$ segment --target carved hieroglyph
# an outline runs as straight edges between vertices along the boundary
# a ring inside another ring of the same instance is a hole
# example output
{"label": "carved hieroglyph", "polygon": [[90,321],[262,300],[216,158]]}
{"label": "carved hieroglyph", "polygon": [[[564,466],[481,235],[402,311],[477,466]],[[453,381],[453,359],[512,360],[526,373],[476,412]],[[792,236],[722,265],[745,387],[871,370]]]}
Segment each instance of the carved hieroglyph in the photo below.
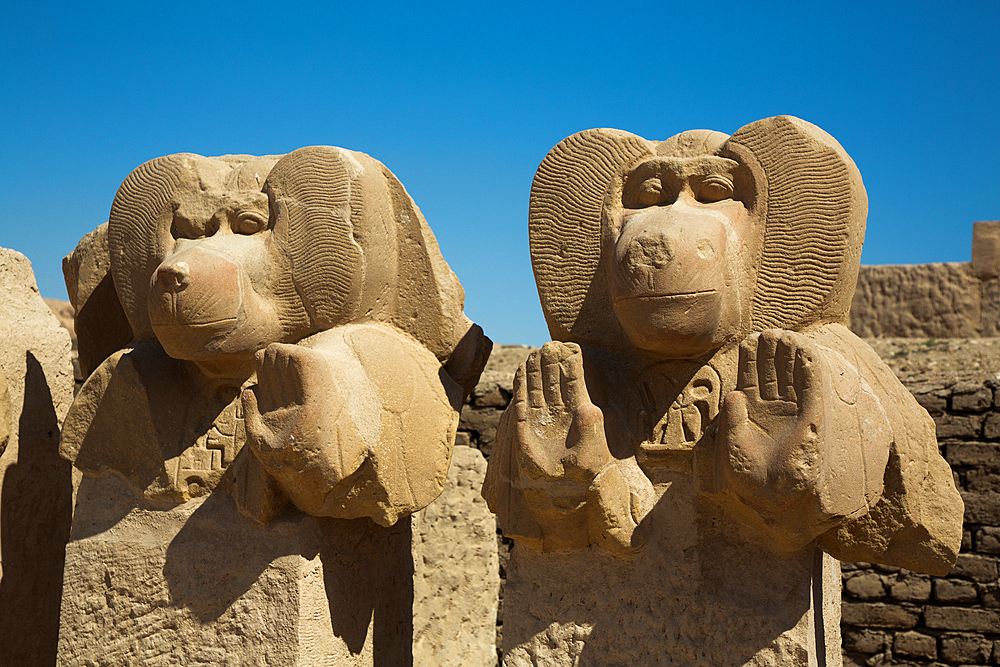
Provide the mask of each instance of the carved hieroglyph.
{"label": "carved hieroglyph", "polygon": [[529,217],[532,263],[552,341],[533,353],[516,374],[512,404],[502,418],[483,492],[506,534],[517,541],[509,568],[504,606],[505,664],[686,665],[839,665],[839,568],[830,555],[943,575],[954,563],[961,540],[962,503],[935,442],[934,423],[871,350],[843,326],[857,276],[868,203],[858,170],[839,144],[821,129],[793,117],[776,117],[749,124],[731,136],[698,129],[657,143],[617,130],[589,130],[569,137],[550,151],[533,180]]}
{"label": "carved hieroglyph", "polygon": [[[401,570],[411,558],[409,515],[431,504],[445,486],[461,402],[476,383],[489,351],[489,340],[462,313],[464,294],[421,214],[396,178],[382,164],[361,153],[321,145],[274,157],[171,155],[137,167],[118,190],[108,223],[86,237],[64,264],[74,306],[92,315],[78,322],[77,333],[93,370],[71,409],[62,435],[61,453],[84,473],[67,564],[67,590],[62,609],[61,662],[138,659],[129,652],[145,626],[116,621],[117,603],[98,610],[88,601],[99,589],[149,607],[145,624],[180,623],[176,615],[201,598],[213,599],[212,613],[199,615],[197,626],[211,650],[211,637],[236,633],[218,646],[227,646],[248,630],[231,607],[245,593],[244,607],[278,618],[304,623],[321,599],[329,621],[267,664],[308,664],[303,656],[345,655],[344,664],[364,664],[373,654],[411,651],[409,634],[393,634],[393,649],[376,626],[373,644],[355,636],[374,622],[362,602],[355,620],[339,607],[362,594],[351,587],[372,585],[363,575],[335,584],[355,557]],[[111,551],[105,558],[147,588],[128,591],[84,562],[88,546]],[[186,571],[179,555],[192,553],[215,521],[218,541],[194,562],[219,572],[223,582],[215,596],[213,578]],[[232,575],[243,582],[234,590],[223,574],[231,567],[229,554],[248,553],[251,570]],[[387,577],[386,594],[412,596],[412,577]],[[266,656],[271,635],[261,630],[261,643],[243,643],[240,655]],[[121,313],[127,318],[131,342],[117,351],[107,341],[121,338]],[[195,659],[194,643],[186,653],[165,640],[154,651]],[[289,577],[289,598],[268,593],[273,578]],[[316,550],[332,563],[324,581]],[[114,635],[115,644],[94,633],[95,625]],[[171,599],[165,607],[157,601],[164,586]],[[126,650],[112,659],[111,644]]]}

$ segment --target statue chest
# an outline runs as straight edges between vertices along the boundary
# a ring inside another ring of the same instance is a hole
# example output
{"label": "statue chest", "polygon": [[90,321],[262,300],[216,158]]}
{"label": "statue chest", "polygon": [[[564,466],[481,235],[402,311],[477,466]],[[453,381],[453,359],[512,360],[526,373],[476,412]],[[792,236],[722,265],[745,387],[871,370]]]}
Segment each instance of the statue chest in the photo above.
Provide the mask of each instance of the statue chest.
{"label": "statue chest", "polygon": [[712,365],[698,362],[672,362],[651,365],[639,373],[627,392],[623,412],[626,418],[628,440],[639,464],[649,475],[656,476],[658,471],[692,472],[692,450],[704,436],[709,426],[718,416],[725,393],[722,376]]}

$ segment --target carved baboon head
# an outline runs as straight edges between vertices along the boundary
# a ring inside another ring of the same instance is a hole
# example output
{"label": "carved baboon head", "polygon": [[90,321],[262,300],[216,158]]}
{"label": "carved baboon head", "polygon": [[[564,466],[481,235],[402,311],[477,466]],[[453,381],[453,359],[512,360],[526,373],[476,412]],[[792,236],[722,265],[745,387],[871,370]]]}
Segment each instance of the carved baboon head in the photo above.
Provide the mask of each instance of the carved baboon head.
{"label": "carved baboon head", "polygon": [[767,327],[800,330],[817,323],[845,321],[857,275],[868,203],[858,170],[841,146],[822,130],[796,118],[781,116],[750,123],[731,136],[704,130],[689,131],[662,142],[652,142],[619,130],[597,129],[576,133],[553,148],[539,167],[532,187],[529,222],[533,267],[545,316],[553,339],[617,347],[626,343],[664,358],[699,358]]}
{"label": "carved baboon head", "polygon": [[[414,336],[445,363],[472,325],[462,312],[464,291],[442,258],[430,229],[397,179],[381,163],[364,154],[331,147],[315,146],[272,157],[228,156],[213,159],[184,153],[155,159],[134,170],[117,193],[108,225],[110,268],[118,295],[136,339],[158,340],[170,356],[204,363],[248,361],[256,350],[272,342],[295,342],[315,332],[357,320],[389,322]],[[407,267],[401,278],[397,266]]]}

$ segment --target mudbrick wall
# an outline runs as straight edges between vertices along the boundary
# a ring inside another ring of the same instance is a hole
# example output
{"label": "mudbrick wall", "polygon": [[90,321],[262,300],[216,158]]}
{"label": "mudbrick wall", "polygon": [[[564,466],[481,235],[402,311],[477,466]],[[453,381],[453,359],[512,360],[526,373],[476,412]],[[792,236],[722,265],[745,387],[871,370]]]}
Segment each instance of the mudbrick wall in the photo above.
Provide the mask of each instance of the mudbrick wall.
{"label": "mudbrick wall", "polygon": [[861,337],[926,337],[947,338],[1000,336],[1000,221],[975,222],[973,229],[971,262],[936,263],[909,265],[861,266],[850,314],[850,328]]}
{"label": "mudbrick wall", "polygon": [[[904,383],[935,419],[940,448],[951,465],[966,506],[963,546],[956,568],[946,577],[932,577],[889,567],[860,563],[843,563],[843,619],[842,624],[845,665],[879,665],[1000,664],[1000,585],[997,568],[1000,561],[1000,375],[978,371],[956,373],[934,371],[909,374],[902,372]],[[520,346],[498,346],[482,379],[464,409],[459,428],[458,443],[478,447],[487,458],[491,453],[499,416],[511,399],[513,372],[531,349]],[[511,540],[498,534],[501,574],[500,603],[498,617],[498,647],[502,645],[503,585]],[[875,346],[878,351],[893,357],[890,364],[899,372],[899,364],[914,348],[896,346],[890,350]],[[955,352],[933,340],[919,345],[920,351],[955,356]]]}

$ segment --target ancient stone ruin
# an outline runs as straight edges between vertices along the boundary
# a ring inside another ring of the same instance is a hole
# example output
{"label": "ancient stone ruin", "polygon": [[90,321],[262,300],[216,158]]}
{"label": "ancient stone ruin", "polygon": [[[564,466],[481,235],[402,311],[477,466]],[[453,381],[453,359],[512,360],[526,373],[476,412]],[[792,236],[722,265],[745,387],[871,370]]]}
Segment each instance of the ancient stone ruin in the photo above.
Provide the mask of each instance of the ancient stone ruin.
{"label": "ancient stone ruin", "polygon": [[899,337],[952,338],[995,337],[1000,335],[1000,221],[981,221],[973,224],[972,261],[907,265],[862,266],[850,313],[850,328],[862,337]]}
{"label": "ancient stone ruin", "polygon": [[[59,664],[151,664],[314,665],[492,664],[496,579],[491,520],[471,500],[470,485],[485,464],[474,449],[452,453],[459,410],[484,366],[491,343],[462,313],[464,294],[418,210],[394,175],[368,155],[330,147],[312,147],[272,157],[174,155],[150,161],[133,171],[118,191],[107,226],[88,236],[67,260],[69,291],[76,307],[81,367],[89,374],[66,419],[59,452],[82,473],[66,557],[59,640]],[[448,485],[450,503],[462,502],[467,522],[483,524],[480,539],[453,548],[454,528],[428,507]],[[474,614],[483,618],[463,625],[458,620]]]}
{"label": "ancient stone ruin", "polygon": [[659,143],[611,129],[574,134],[549,152],[533,181],[529,218],[533,267],[552,342],[530,354],[514,379],[512,401],[500,421],[483,491],[505,534],[516,541],[507,570],[503,631],[505,664],[840,665],[840,566],[835,559],[879,563],[942,576],[953,566],[962,540],[962,502],[935,441],[933,421],[868,346],[845,327],[863,239],[868,202],[856,166],[833,138],[814,126],[786,116],[749,124],[732,135],[693,130]]}
{"label": "ancient stone ruin", "polygon": [[[933,427],[872,353],[841,327],[864,227],[865,193],[852,162],[829,136],[800,120],[781,118],[753,123],[732,136],[690,131],[660,144],[616,131],[580,132],[556,147],[540,168],[531,201],[532,246],[539,286],[554,342],[540,350],[502,345],[479,377],[486,354],[481,332],[462,315],[462,293],[414,204],[386,167],[359,153],[317,146],[280,157],[170,155],[142,166],[123,184],[110,221],[86,236],[63,264],[73,308],[52,306],[65,326],[78,329],[77,405],[62,428],[74,392],[68,340],[39,298],[28,260],[0,249],[0,665],[53,665],[58,664],[494,665],[503,639],[506,664],[811,664],[880,665],[1000,664],[1000,337],[1000,298],[1000,223],[975,223],[972,262],[861,268],[848,322],[856,335],[925,337],[868,341],[934,421]],[[488,457],[492,463],[486,494],[506,524],[503,537],[480,494]],[[663,222],[683,232],[679,240],[661,232]]]}
{"label": "ancient stone ruin", "polygon": [[70,358],[70,338],[40,297],[30,262],[19,252],[0,248],[0,441],[0,607],[0,666],[54,665],[58,631],[64,549],[70,530],[73,491],[71,466],[58,456],[59,431],[73,397],[73,373]]}

